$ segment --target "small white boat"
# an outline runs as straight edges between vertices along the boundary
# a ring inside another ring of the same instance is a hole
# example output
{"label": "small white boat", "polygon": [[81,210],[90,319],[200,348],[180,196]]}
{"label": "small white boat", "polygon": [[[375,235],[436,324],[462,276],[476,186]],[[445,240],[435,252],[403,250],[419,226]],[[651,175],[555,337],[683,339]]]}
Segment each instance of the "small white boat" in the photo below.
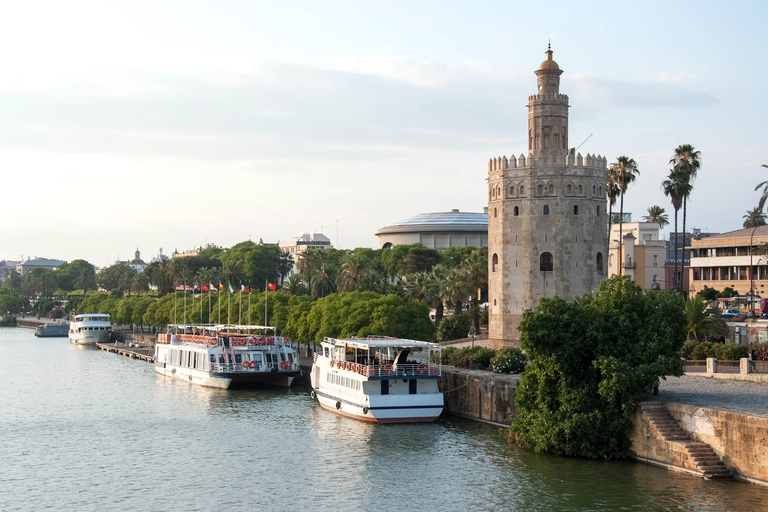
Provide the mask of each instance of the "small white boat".
{"label": "small white boat", "polygon": [[108,343],[111,331],[110,314],[93,314],[86,314],[76,315],[69,326],[69,333],[68,335],[70,343],[79,345],[92,346],[98,343]]}
{"label": "small white boat", "polygon": [[311,375],[312,397],[317,399],[322,407],[340,414],[366,421],[382,423],[409,423],[434,421],[441,414],[444,405],[443,396],[438,389],[438,381],[441,377],[440,353],[441,349],[439,344],[395,338],[371,337],[341,339],[325,338],[321,344],[321,353],[315,353]]}
{"label": "small white boat", "polygon": [[[289,387],[299,374],[299,362],[290,345],[289,339],[275,335],[276,329],[272,327],[244,325],[168,325],[178,332],[159,334],[154,353],[154,364],[156,372],[166,376],[200,385],[224,389],[262,384]],[[252,334],[251,331],[272,332],[271,334]]]}

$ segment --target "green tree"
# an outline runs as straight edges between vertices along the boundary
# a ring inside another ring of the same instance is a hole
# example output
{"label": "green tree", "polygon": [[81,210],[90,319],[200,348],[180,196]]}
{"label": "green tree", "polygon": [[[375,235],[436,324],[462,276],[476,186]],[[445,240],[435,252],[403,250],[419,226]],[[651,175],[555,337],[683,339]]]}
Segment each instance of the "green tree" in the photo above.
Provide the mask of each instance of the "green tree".
{"label": "green tree", "polygon": [[759,206],[751,210],[747,211],[746,215],[743,216],[744,220],[743,225],[744,228],[752,228],[766,225],[766,216],[763,212]]}
{"label": "green tree", "polygon": [[620,217],[619,221],[620,227],[618,248],[619,248],[618,263],[621,275],[623,267],[622,251],[623,229],[623,208],[624,196],[629,185],[636,179],[636,175],[639,175],[638,165],[632,158],[625,156],[621,156],[617,158],[617,162],[612,164],[612,171],[615,175],[616,182],[618,186],[620,195]]}
{"label": "green tree", "polygon": [[463,263],[461,267],[462,273],[467,282],[470,292],[475,330],[478,334],[480,330],[479,300],[483,290],[487,290],[488,284],[488,257],[487,246],[481,249],[474,251]]}
{"label": "green tree", "polygon": [[319,269],[312,274],[310,284],[310,291],[313,298],[320,298],[333,293],[336,289],[335,281],[336,281],[335,269],[326,263],[322,263]]}
{"label": "green tree", "polygon": [[517,417],[511,427],[511,434],[523,447],[560,454],[594,458],[628,457],[631,446],[627,435],[636,406],[665,375],[682,376],[683,368],[679,353],[685,339],[684,299],[679,295],[666,292],[645,292],[627,277],[614,276],[601,282],[594,297],[588,295],[568,302],[558,297],[542,299],[536,310],[527,310],[520,325],[521,344],[531,363],[526,369],[516,390]]}
{"label": "green tree", "polygon": [[[701,166],[701,154],[691,144],[684,144],[677,147],[669,163],[671,164],[682,173],[687,175],[687,180],[688,186],[684,192],[683,197],[683,239],[686,231],[687,207],[687,201],[692,191],[694,181]],[[681,260],[681,274],[685,274],[685,249],[683,246],[683,256]],[[680,286],[682,292],[682,278]]]}
{"label": "green tree", "polygon": [[710,334],[720,337],[728,336],[729,332],[728,328],[722,320],[712,317],[705,313],[705,309],[707,304],[703,298],[698,295],[694,297],[686,299],[685,306],[686,328],[688,340],[706,341],[707,335]]}
{"label": "green tree", "polygon": [[610,237],[610,232],[611,226],[614,222],[614,218],[613,209],[620,195],[620,189],[618,180],[617,169],[612,165],[607,171],[606,190],[609,204],[608,221],[609,225],[608,228]]}
{"label": "green tree", "polygon": [[14,269],[9,270],[11,271],[6,271],[5,279],[2,283],[2,287],[10,290],[13,292],[17,292],[21,290],[22,282],[22,276]]}
{"label": "green tree", "polygon": [[339,291],[359,291],[362,289],[363,281],[370,268],[370,262],[363,256],[355,253],[345,255],[341,260],[342,265],[337,282],[337,287]]}
{"label": "green tree", "polygon": [[[81,259],[77,259],[70,262],[60,265],[54,269],[59,288],[68,292],[83,288],[75,283],[85,274],[91,276],[95,276],[95,270],[93,265],[86,261]],[[90,280],[90,286],[86,289],[95,289],[95,280]]]}
{"label": "green tree", "polygon": [[471,255],[477,252],[477,248],[470,246],[458,246],[447,249],[440,254],[440,262],[445,268],[452,269],[461,266]]}
{"label": "green tree", "polygon": [[298,275],[292,275],[287,278],[289,279],[282,284],[281,291],[282,291],[289,295],[303,295],[308,293],[308,292]]}
{"label": "green tree", "polygon": [[684,197],[690,194],[691,186],[689,182],[689,176],[678,169],[673,169],[667,179],[661,183],[664,194],[670,197],[673,208],[675,212],[675,222],[674,226],[675,236],[674,287],[679,293],[681,290],[681,280],[679,276],[677,268],[678,260],[678,243],[679,239],[678,224],[678,213],[683,203]]}
{"label": "green tree", "polygon": [[83,289],[83,296],[87,295],[87,290],[95,290],[97,285],[95,270],[93,266],[89,265],[90,266],[80,268],[73,285],[79,289]]}
{"label": "green tree", "polygon": [[19,294],[7,288],[0,288],[0,317],[2,317],[8,312],[13,314],[20,313],[24,308],[26,304],[26,300]]}
{"label": "green tree", "polygon": [[647,209],[647,215],[643,217],[643,221],[645,222],[658,224],[660,229],[662,229],[669,224],[669,220],[664,208],[655,204]]}
{"label": "green tree", "polygon": [[707,303],[715,300],[720,296],[718,290],[708,287],[706,284],[703,289],[697,292],[696,296],[701,298]]}

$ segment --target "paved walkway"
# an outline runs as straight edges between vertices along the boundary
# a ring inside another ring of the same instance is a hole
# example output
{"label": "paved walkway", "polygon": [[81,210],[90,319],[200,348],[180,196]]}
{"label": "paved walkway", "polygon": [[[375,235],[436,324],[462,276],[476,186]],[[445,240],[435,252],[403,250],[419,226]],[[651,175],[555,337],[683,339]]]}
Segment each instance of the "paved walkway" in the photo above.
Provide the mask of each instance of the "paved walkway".
{"label": "paved walkway", "polygon": [[768,384],[715,379],[697,376],[686,375],[680,378],[674,377],[669,377],[660,384],[658,396],[650,398],[652,399],[698,406],[723,411],[768,418]]}

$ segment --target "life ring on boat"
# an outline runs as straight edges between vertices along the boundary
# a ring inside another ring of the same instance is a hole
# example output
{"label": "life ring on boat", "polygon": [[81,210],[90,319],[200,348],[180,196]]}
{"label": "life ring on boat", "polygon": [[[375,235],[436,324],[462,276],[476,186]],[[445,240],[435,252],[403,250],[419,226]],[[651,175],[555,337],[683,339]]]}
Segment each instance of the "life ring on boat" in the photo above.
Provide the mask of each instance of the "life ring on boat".
{"label": "life ring on boat", "polygon": [[337,368],[341,369],[343,366],[343,361],[338,361],[337,366]]}
{"label": "life ring on boat", "polygon": [[334,366],[334,361],[332,360],[330,360],[330,365],[332,369]]}
{"label": "life ring on boat", "polygon": [[255,361],[251,361],[249,365],[251,369],[255,369],[257,365],[257,363]]}
{"label": "life ring on boat", "polygon": [[337,401],[335,405],[337,410],[341,408],[341,402],[339,401]]}
{"label": "life ring on boat", "polygon": [[369,410],[367,406],[364,406],[363,409],[363,414],[366,415],[367,415]]}
{"label": "life ring on boat", "polygon": [[423,374],[426,370],[427,367],[425,363],[419,363],[417,367],[417,370],[419,374]]}
{"label": "life ring on boat", "polygon": [[314,390],[312,390],[310,394],[310,396],[313,400],[314,399],[316,398],[316,394]]}
{"label": "life ring on boat", "polygon": [[285,368],[285,361],[280,361],[279,363],[279,367],[281,368]]}
{"label": "life ring on boat", "polygon": [[391,372],[392,370],[392,364],[387,364],[383,366],[384,371]]}

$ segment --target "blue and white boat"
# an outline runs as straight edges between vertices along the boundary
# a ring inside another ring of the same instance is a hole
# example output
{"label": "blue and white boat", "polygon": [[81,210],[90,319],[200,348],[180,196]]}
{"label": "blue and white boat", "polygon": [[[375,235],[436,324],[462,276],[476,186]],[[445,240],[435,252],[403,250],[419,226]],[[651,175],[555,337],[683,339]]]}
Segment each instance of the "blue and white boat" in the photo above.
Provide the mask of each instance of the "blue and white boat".
{"label": "blue and white boat", "polygon": [[438,381],[441,377],[440,353],[441,349],[439,344],[397,338],[378,337],[337,339],[325,338],[321,344],[321,351],[315,354],[310,378],[313,398],[317,398],[321,406],[336,413],[365,421],[383,423],[410,423],[435,421],[444,408],[443,394],[438,390]]}

